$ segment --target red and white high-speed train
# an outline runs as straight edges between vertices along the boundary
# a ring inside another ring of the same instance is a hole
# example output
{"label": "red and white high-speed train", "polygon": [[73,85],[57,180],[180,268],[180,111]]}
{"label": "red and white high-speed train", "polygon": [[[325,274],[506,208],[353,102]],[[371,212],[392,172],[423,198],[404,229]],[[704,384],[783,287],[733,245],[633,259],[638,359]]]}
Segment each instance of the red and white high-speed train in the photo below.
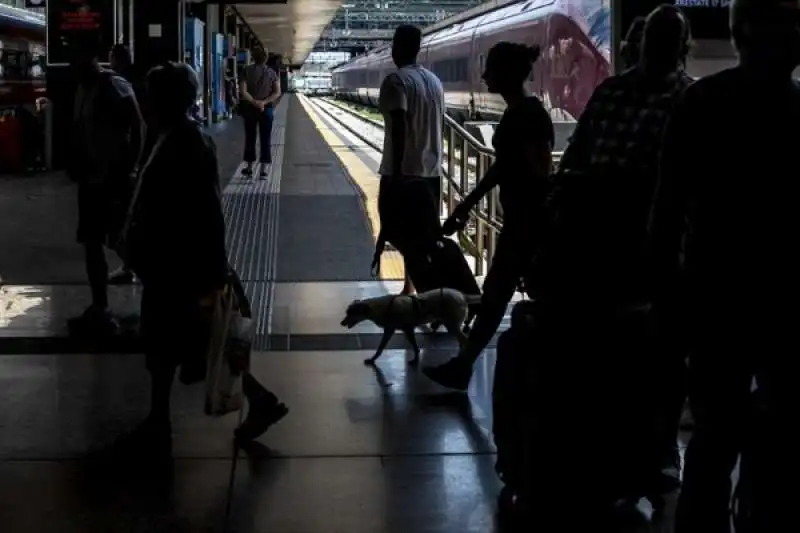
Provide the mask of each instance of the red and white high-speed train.
{"label": "red and white high-speed train", "polygon": [[[502,40],[541,46],[542,54],[531,75],[528,88],[542,99],[556,121],[572,122],[580,115],[596,86],[611,74],[610,57],[611,29],[610,0],[525,0],[488,11],[480,6],[457,17],[453,24],[429,32],[424,36],[418,62],[438,75],[444,85],[447,112],[457,119],[498,120],[506,106],[500,96],[488,93],[481,78],[486,57],[490,48]],[[333,88],[337,96],[370,105],[376,106],[380,83],[394,68],[389,47],[383,47],[349,62],[333,70]]]}

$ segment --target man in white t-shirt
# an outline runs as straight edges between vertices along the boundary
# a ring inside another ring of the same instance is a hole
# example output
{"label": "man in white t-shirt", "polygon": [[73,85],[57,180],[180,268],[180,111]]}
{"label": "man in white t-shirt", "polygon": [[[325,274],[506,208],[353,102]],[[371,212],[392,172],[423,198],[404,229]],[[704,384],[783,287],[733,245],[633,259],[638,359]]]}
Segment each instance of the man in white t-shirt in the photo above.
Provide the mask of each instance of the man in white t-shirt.
{"label": "man in white t-shirt", "polygon": [[[392,56],[398,69],[384,79],[380,88],[379,107],[384,117],[385,128],[384,147],[379,172],[381,176],[381,189],[379,203],[382,227],[392,226],[392,218],[402,221],[401,213],[409,214],[420,209],[420,205],[404,205],[392,211],[398,213],[398,217],[390,217],[388,207],[398,196],[392,186],[414,178],[422,178],[429,184],[436,214],[441,211],[441,171],[443,147],[442,136],[442,127],[444,111],[444,94],[442,84],[435,74],[416,63],[421,44],[421,31],[413,26],[405,25],[397,28],[393,39]],[[403,293],[413,293],[414,289],[407,273]],[[429,197],[416,199],[403,198],[403,202],[410,203],[431,201]],[[394,225],[400,228],[402,223]]]}

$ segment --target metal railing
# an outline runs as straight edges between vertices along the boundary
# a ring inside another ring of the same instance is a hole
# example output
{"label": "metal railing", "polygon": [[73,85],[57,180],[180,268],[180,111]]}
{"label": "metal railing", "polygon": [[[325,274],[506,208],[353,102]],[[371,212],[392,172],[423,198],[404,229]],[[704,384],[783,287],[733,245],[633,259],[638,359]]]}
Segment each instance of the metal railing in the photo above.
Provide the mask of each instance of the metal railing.
{"label": "metal railing", "polygon": [[[443,165],[442,192],[445,216],[449,217],[460,202],[474,189],[496,159],[494,149],[484,144],[451,117],[445,116],[444,135],[445,159]],[[496,247],[499,234],[503,226],[503,213],[498,189],[494,188],[490,193],[486,195],[472,211],[466,229],[459,234],[459,242],[465,253],[475,260],[475,275],[484,276],[491,263]],[[554,166],[560,161],[561,153],[553,153]]]}
{"label": "metal railing", "polygon": [[[444,145],[444,155],[442,169],[442,193],[440,213],[444,219],[449,217],[457,206],[477,185],[494,161],[495,157],[494,149],[484,144],[451,117],[446,115],[443,129]],[[499,198],[499,191],[495,188],[483,198],[471,213],[465,230],[458,235],[458,240],[465,254],[473,259],[476,276],[484,276],[491,263],[503,224],[503,213]],[[374,129],[383,129],[383,124],[376,120],[366,117],[349,107],[325,98],[326,103],[339,110],[359,119],[364,125]],[[346,129],[378,151],[382,149],[381,142],[375,138],[375,132],[358,131],[352,125],[337,119]],[[554,166],[559,163],[562,153],[558,152],[553,154]]]}

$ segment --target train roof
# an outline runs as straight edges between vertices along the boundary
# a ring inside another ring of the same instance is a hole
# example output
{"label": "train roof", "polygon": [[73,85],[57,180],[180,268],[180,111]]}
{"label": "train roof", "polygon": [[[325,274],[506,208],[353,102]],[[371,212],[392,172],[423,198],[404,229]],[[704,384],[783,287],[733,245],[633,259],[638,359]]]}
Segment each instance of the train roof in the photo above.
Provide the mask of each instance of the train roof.
{"label": "train roof", "polygon": [[[568,3],[572,0],[490,0],[490,1],[442,21],[427,28],[423,33],[422,46],[440,42],[459,34],[464,31],[471,31],[476,27],[480,25],[503,21],[509,18],[534,9],[548,8],[559,8]],[[384,45],[333,69],[333,72],[342,72],[355,68],[362,68],[368,64],[390,53],[391,45]]]}
{"label": "train roof", "polygon": [[44,15],[27,10],[21,9],[14,7],[0,4],[0,23],[23,27],[30,29],[44,30],[46,27],[46,20]]}

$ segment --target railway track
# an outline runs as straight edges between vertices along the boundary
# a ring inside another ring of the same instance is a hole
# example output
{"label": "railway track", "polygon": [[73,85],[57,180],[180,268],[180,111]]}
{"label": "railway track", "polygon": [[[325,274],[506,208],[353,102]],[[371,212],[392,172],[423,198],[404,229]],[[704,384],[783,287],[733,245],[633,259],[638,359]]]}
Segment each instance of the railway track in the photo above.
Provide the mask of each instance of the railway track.
{"label": "railway track", "polygon": [[[379,153],[383,151],[383,138],[385,130],[382,122],[364,116],[350,108],[326,98],[314,98],[308,100],[313,108],[323,116],[351,134]],[[486,256],[482,246],[477,246],[478,219],[482,219],[486,225],[485,231],[499,232],[503,221],[498,217],[490,219],[487,212],[475,212],[475,217],[468,223],[465,232],[460,233],[458,239],[467,256],[483,264],[476,272],[480,275],[488,268]],[[468,156],[467,175],[467,183],[469,191],[477,184],[476,158]],[[455,163],[453,173],[456,180],[460,180],[461,168],[461,155],[457,150],[452,154]],[[448,198],[443,198],[442,211],[444,216],[443,221],[449,214]],[[449,153],[445,144],[445,159],[443,163],[443,173],[447,174],[448,161],[446,157]],[[463,193],[458,192],[454,205],[459,201]],[[451,187],[445,183],[446,188]],[[492,256],[491,250],[488,257]],[[490,239],[492,243],[496,239]]]}
{"label": "railway track", "polygon": [[[382,122],[364,116],[353,109],[327,98],[308,99],[326,116],[333,120],[338,124],[378,152],[382,152],[385,129]],[[470,189],[475,186],[477,181],[475,173],[476,163],[476,158],[468,157],[468,182]],[[455,166],[454,170],[455,178],[459,179],[461,154],[456,150],[454,154],[454,160]],[[447,172],[448,161],[445,156],[443,163],[443,171]],[[447,141],[445,140],[444,151],[447,155]]]}

